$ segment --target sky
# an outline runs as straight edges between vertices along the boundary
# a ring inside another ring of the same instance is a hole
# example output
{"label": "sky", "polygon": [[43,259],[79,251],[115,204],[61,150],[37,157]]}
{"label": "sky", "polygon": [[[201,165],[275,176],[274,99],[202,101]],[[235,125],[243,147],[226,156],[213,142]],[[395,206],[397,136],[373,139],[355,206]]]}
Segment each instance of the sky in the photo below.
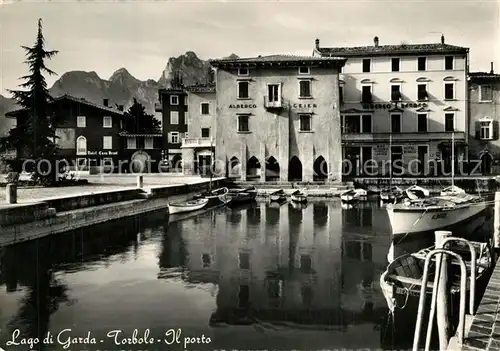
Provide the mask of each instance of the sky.
{"label": "sky", "polygon": [[[315,38],[320,38],[320,45],[326,47],[372,45],[374,36],[379,36],[380,44],[421,43],[438,43],[443,32],[447,43],[470,48],[470,66],[472,71],[489,71],[492,60],[500,73],[500,0],[445,0],[396,1],[372,0],[245,1],[237,0],[214,1],[157,0],[0,0],[0,94],[7,95],[6,89],[15,89],[20,82],[19,77],[27,73],[22,46],[34,44],[38,17],[43,20],[47,48],[60,51],[47,65],[60,76],[68,70],[95,71],[101,78],[108,79],[118,68],[125,67],[135,77],[142,80],[159,78],[170,56],[176,57],[187,51],[194,51],[202,59],[219,58],[234,53],[242,57],[282,53],[311,55]],[[59,76],[50,76],[47,80],[50,87]]]}

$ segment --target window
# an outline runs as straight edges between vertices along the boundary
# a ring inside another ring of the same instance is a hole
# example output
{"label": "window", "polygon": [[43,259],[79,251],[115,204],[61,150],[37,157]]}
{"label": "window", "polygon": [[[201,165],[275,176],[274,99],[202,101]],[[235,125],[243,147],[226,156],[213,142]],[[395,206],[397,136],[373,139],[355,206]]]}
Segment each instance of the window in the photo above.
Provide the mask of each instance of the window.
{"label": "window", "polygon": [[360,116],[358,115],[347,115],[345,116],[344,117],[344,132],[348,134],[354,134],[361,133],[361,127]]}
{"label": "window", "polygon": [[241,285],[239,286],[238,303],[238,307],[241,308],[246,308],[249,306],[250,300],[250,289],[249,285]]}
{"label": "window", "polygon": [[86,117],[84,116],[77,116],[77,127],[80,128],[85,128],[86,126]]}
{"label": "window", "polygon": [[242,269],[250,269],[250,254],[247,252],[240,252],[239,255],[239,268]]}
{"label": "window", "polygon": [[278,102],[281,100],[280,97],[280,84],[269,84],[268,87],[268,101],[271,102]]}
{"label": "window", "polygon": [[399,101],[401,100],[401,96],[400,85],[398,84],[395,84],[391,85],[391,101]]}
{"label": "window", "polygon": [[282,289],[283,289],[282,285],[282,281],[277,279],[269,279],[267,285],[267,289],[268,297],[271,299],[279,299],[282,295]]}
{"label": "window", "polygon": [[371,133],[372,131],[372,116],[370,115],[363,115],[361,116],[362,120],[362,128],[361,132],[364,133]]}
{"label": "window", "polygon": [[363,73],[367,73],[371,71],[371,60],[369,59],[363,59],[362,62],[362,71]]}
{"label": "window", "polygon": [[77,149],[76,153],[78,154],[76,155],[86,155],[87,153],[87,141],[85,137],[83,136],[79,136],[76,141]]}
{"label": "window", "polygon": [[311,287],[309,286],[303,286],[301,289],[301,295],[302,301],[305,306],[311,306],[313,301],[313,291]]}
{"label": "window", "polygon": [[249,70],[246,68],[239,68],[238,71],[238,75],[241,76],[248,76],[249,74]]}
{"label": "window", "polygon": [[445,56],[445,70],[452,70],[454,69],[453,64],[454,66],[454,57],[452,56]]}
{"label": "window", "polygon": [[485,140],[489,140],[493,139],[493,121],[491,120],[483,120],[479,122],[480,130],[480,139]]}
{"label": "window", "polygon": [[344,88],[345,87],[341,86],[339,88],[339,102],[342,103],[344,102]]}
{"label": "window", "polygon": [[417,100],[422,101],[422,100],[426,100],[428,97],[427,89],[427,85],[425,84],[418,84],[417,87]]}
{"label": "window", "polygon": [[372,102],[372,98],[371,85],[363,85],[362,88],[362,94],[361,101],[367,103]]}
{"label": "window", "polygon": [[209,138],[210,136],[210,129],[208,128],[201,128],[201,134],[202,138]]}
{"label": "window", "polygon": [[454,114],[452,113],[446,113],[445,116],[445,130],[446,132],[450,132],[454,131]]}
{"label": "window", "polygon": [[175,125],[179,124],[179,112],[177,111],[170,111],[170,124]]}
{"label": "window", "polygon": [[169,139],[170,143],[174,144],[178,144],[179,142],[179,132],[170,132],[169,135]]}
{"label": "window", "polygon": [[83,170],[87,165],[87,159],[85,158],[78,158],[76,159],[77,163],[77,169],[79,170]]}
{"label": "window", "polygon": [[400,58],[392,58],[391,61],[392,72],[399,72],[400,70]]}
{"label": "window", "polygon": [[394,133],[401,133],[401,114],[391,114],[391,132]]}
{"label": "window", "polygon": [[241,99],[248,99],[249,97],[249,82],[245,81],[241,81],[243,82],[238,82],[238,86],[237,84],[238,90],[238,98]]}
{"label": "window", "polygon": [[203,115],[209,115],[210,113],[210,104],[206,102],[202,102],[204,103],[201,103],[200,108],[201,112],[199,112]]}
{"label": "window", "polygon": [[454,84],[452,83],[445,83],[444,88],[445,92],[444,96],[445,100],[450,100],[454,99]]}
{"label": "window", "polygon": [[136,149],[137,147],[136,137],[127,137],[127,149]]}
{"label": "window", "polygon": [[112,137],[110,136],[103,136],[103,148],[104,150],[108,150],[112,149]]}
{"label": "window", "polygon": [[426,69],[426,57],[418,57],[417,62],[417,67],[418,71],[425,71]]}
{"label": "window", "polygon": [[427,132],[427,122],[428,122],[427,118],[427,114],[418,114],[417,127],[417,131],[420,132]]}
{"label": "window", "polygon": [[479,87],[479,101],[484,102],[491,102],[493,99],[492,93],[492,89],[491,85],[482,85],[480,86]]}
{"label": "window", "polygon": [[205,268],[209,268],[211,265],[211,255],[207,253],[203,253],[201,259],[202,263],[202,267]]}
{"label": "window", "polygon": [[104,116],[103,119],[103,128],[112,128],[112,117],[108,116]]}
{"label": "window", "polygon": [[301,114],[299,115],[300,123],[300,131],[311,131],[311,115],[309,114]]}
{"label": "window", "polygon": [[301,255],[300,258],[300,269],[304,272],[310,272],[312,269],[312,259],[310,255]]}
{"label": "window", "polygon": [[179,97],[176,95],[171,95],[170,98],[170,104],[173,105],[179,105]]}
{"label": "window", "polygon": [[311,81],[309,80],[300,80],[299,83],[299,97],[305,98],[310,97],[311,97]]}
{"label": "window", "polygon": [[238,132],[249,132],[249,116],[247,115],[238,115],[238,124],[237,128]]}
{"label": "window", "polygon": [[144,142],[144,149],[153,149],[153,138],[151,137],[145,137]]}
{"label": "window", "polygon": [[303,75],[304,74],[310,74],[310,67],[299,67],[299,74]]}

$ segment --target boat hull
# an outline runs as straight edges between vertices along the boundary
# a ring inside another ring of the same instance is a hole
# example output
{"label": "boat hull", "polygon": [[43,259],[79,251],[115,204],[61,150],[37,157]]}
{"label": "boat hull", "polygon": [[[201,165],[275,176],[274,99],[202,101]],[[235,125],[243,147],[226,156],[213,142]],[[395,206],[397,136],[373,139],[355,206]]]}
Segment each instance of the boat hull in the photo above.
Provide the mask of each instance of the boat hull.
{"label": "boat hull", "polygon": [[271,195],[270,197],[270,201],[277,202],[282,202],[286,201],[286,197],[282,195]]}
{"label": "boat hull", "polygon": [[173,204],[169,204],[168,208],[169,210],[169,214],[174,214],[190,212],[195,211],[202,209],[207,206],[209,201],[205,201],[201,201],[195,204],[193,203],[192,205],[186,204],[179,205]]}
{"label": "boat hull", "polygon": [[227,203],[231,205],[235,205],[249,203],[255,200],[256,196],[256,193],[250,193],[252,192],[245,193],[240,192],[236,193],[228,193],[227,196],[228,201]]}
{"label": "boat hull", "polygon": [[291,197],[291,201],[298,203],[306,203],[307,201],[307,197],[304,195],[293,195],[292,193]]}
{"label": "boat hull", "polygon": [[458,205],[451,209],[436,209],[438,210],[431,209],[425,210],[425,208],[419,209],[401,209],[390,207],[386,208],[392,229],[392,234],[393,238],[409,235],[413,235],[421,233],[428,233],[437,230],[450,230],[457,226],[468,225],[476,226],[475,222],[479,219],[477,227],[468,229],[477,229],[480,224],[481,217],[485,217],[487,206],[485,202],[479,202],[470,204]]}

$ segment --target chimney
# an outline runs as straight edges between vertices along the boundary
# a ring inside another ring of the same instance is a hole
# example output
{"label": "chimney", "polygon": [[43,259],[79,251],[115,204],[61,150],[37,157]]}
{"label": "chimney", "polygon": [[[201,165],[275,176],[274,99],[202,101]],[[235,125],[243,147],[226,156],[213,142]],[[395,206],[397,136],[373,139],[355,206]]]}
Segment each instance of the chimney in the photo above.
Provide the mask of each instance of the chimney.
{"label": "chimney", "polygon": [[106,107],[110,106],[109,105],[109,99],[105,98],[103,100],[103,105]]}
{"label": "chimney", "polygon": [[378,36],[375,36],[373,40],[374,42],[374,46],[377,47],[379,46],[379,40]]}
{"label": "chimney", "polygon": [[494,62],[491,62],[490,66],[491,64],[490,74],[494,74]]}
{"label": "chimney", "polygon": [[443,33],[441,36],[441,44],[445,44],[445,38]]}
{"label": "chimney", "polygon": [[315,47],[318,51],[320,47],[320,41],[317,37],[315,40]]}

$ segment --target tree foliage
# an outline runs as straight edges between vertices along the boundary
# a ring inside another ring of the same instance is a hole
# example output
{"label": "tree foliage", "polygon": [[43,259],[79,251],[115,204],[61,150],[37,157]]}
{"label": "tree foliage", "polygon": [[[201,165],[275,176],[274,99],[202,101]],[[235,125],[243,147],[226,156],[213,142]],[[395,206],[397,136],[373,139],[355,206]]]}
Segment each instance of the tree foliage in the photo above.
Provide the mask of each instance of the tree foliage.
{"label": "tree foliage", "polygon": [[1,142],[2,146],[17,149],[19,158],[36,160],[45,159],[50,161],[54,160],[57,154],[57,146],[54,141],[56,137],[54,124],[56,123],[55,116],[52,106],[53,98],[50,96],[44,74],[54,75],[56,74],[45,65],[45,60],[53,58],[59,51],[45,49],[45,41],[42,30],[42,20],[38,19],[38,32],[34,45],[30,47],[26,46],[20,46],[25,51],[26,59],[25,63],[28,65],[30,73],[20,78],[25,81],[18,86],[26,90],[9,90],[9,91],[22,109],[17,120],[17,124]]}
{"label": "tree foliage", "polygon": [[131,134],[161,134],[161,123],[152,115],[146,114],[145,107],[141,104],[134,98],[132,106],[125,113],[123,127],[124,131]]}

